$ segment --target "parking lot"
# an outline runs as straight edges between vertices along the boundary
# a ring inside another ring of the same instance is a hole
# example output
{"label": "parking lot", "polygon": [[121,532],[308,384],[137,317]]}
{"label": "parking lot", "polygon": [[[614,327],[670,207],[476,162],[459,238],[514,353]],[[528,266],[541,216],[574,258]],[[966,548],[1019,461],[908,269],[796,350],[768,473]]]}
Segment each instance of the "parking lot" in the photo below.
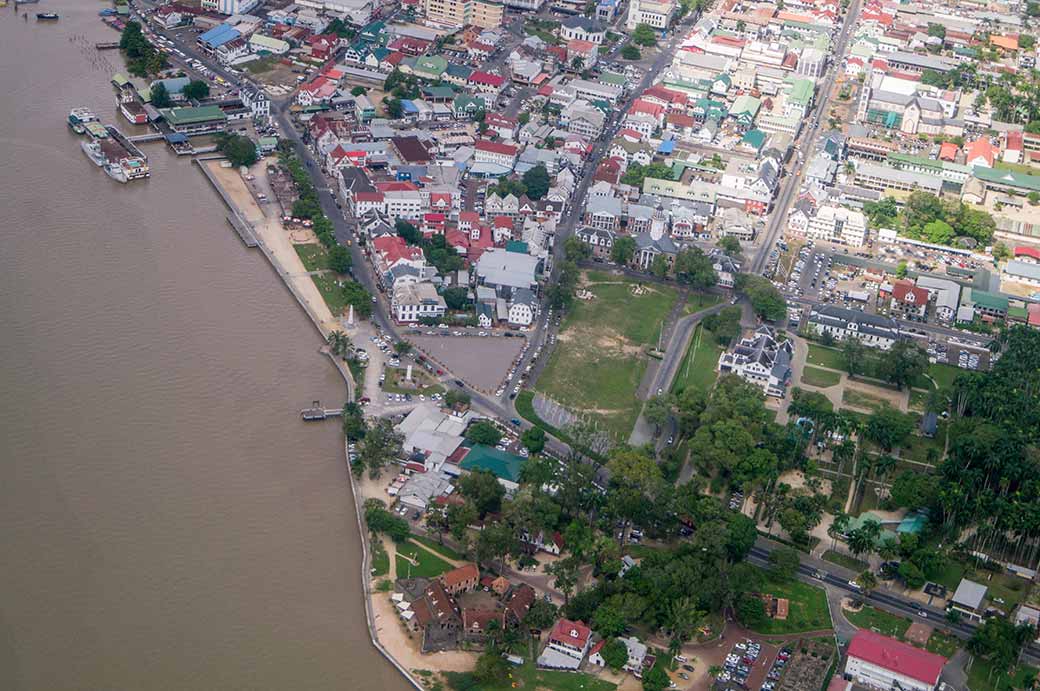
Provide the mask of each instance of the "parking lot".
{"label": "parking lot", "polygon": [[522,337],[479,336],[479,331],[471,335],[462,331],[446,331],[447,335],[441,335],[442,331],[426,330],[420,335],[409,335],[408,339],[435,361],[441,363],[449,371],[475,388],[490,393],[498,388],[528,340]]}

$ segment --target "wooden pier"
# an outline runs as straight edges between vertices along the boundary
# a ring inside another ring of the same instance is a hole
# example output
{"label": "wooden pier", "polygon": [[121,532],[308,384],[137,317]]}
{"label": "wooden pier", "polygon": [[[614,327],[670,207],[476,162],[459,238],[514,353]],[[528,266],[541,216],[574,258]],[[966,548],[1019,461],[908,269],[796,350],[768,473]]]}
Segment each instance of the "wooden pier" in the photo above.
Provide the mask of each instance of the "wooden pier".
{"label": "wooden pier", "polygon": [[332,417],[338,417],[343,415],[343,408],[335,409],[328,409],[321,407],[320,401],[314,400],[311,407],[301,410],[301,418],[305,421],[320,421]]}
{"label": "wooden pier", "polygon": [[143,143],[159,141],[163,140],[164,136],[160,133],[150,133],[146,134],[135,135],[128,137],[129,141],[137,143]]}

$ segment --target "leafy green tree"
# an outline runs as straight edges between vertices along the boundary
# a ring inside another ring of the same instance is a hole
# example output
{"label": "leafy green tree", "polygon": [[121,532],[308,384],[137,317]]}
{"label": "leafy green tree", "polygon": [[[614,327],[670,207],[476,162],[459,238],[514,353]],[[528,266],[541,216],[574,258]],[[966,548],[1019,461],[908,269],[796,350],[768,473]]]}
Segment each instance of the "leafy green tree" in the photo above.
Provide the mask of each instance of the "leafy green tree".
{"label": "leafy green tree", "polygon": [[741,253],[741,246],[739,240],[732,236],[727,235],[719,239],[718,245],[728,256],[739,256]]}
{"label": "leafy green tree", "polygon": [[464,308],[469,304],[468,291],[466,287],[456,286],[444,290],[442,296],[448,309],[455,310],[460,310]]}
{"label": "leafy green tree", "polygon": [[522,181],[526,189],[527,195],[531,200],[538,200],[544,197],[547,193],[549,189],[551,180],[546,168],[542,163],[528,170],[522,175]]}
{"label": "leafy green tree", "polygon": [[641,23],[636,26],[631,35],[632,41],[638,45],[649,47],[657,45],[657,36],[655,30],[649,24]]}
{"label": "leafy green tree", "polygon": [[707,288],[716,285],[718,278],[711,260],[699,247],[690,247],[677,253],[674,263],[674,271],[678,281],[699,289]]}
{"label": "leafy green tree", "polygon": [[644,674],[643,681],[643,687],[644,691],[662,691],[669,686],[670,680],[667,674],[662,668],[662,663],[658,661],[649,671]]}
{"label": "leafy green tree", "polygon": [[557,606],[538,597],[532,604],[524,620],[524,624],[528,627],[533,629],[542,630],[550,628],[557,618]]}
{"label": "leafy green tree", "polygon": [[183,88],[182,93],[186,99],[198,101],[208,98],[210,95],[210,87],[205,81],[199,80],[192,80]]}
{"label": "leafy green tree", "polygon": [[600,651],[604,661],[614,672],[620,671],[627,662],[628,658],[627,646],[615,637],[604,644]]}
{"label": "leafy green tree", "polygon": [[629,43],[622,48],[620,54],[623,59],[631,61],[636,61],[641,59],[641,51],[636,45]]}
{"label": "leafy green tree", "polygon": [[[1011,258],[1012,252],[1004,242],[998,242],[993,245],[992,254],[995,259],[999,261],[1005,260]],[[1038,195],[1038,201],[1040,201],[1040,195]],[[1038,194],[1034,192],[1033,194]]]}
{"label": "leafy green tree", "polygon": [[505,496],[505,489],[493,474],[485,470],[478,470],[467,474],[461,477],[458,482],[460,494],[472,501],[481,518],[490,513],[496,513],[500,511],[503,497]]}
{"label": "leafy green tree", "polygon": [[554,578],[554,584],[555,588],[564,594],[565,604],[569,603],[570,597],[578,583],[578,570],[579,564],[576,558],[572,554],[554,562],[545,567],[545,571]]}
{"label": "leafy green tree", "polygon": [[150,89],[150,101],[152,106],[156,108],[169,108],[172,104],[172,100],[165,86],[162,82],[156,82]]}
{"label": "leafy green tree", "polygon": [[762,626],[766,620],[766,615],[764,602],[756,596],[748,593],[744,593],[738,597],[736,605],[736,614],[739,621],[745,626],[752,629]]}
{"label": "leafy green tree", "polygon": [[475,678],[479,681],[485,684],[492,684],[498,682],[506,677],[508,673],[508,664],[498,651],[493,647],[481,654],[476,663],[473,672]]}
{"label": "leafy green tree", "polygon": [[452,535],[457,540],[462,541],[466,534],[468,527],[475,524],[479,517],[476,507],[471,502],[465,502],[461,504],[450,504],[446,511],[446,517],[448,528]]}
{"label": "leafy green tree", "polygon": [[369,428],[364,437],[358,444],[358,457],[354,466],[355,475],[360,475],[364,468],[368,468],[370,477],[378,478],[383,468],[395,461],[400,453],[403,438],[395,429],[391,420],[384,418],[378,420]]}
{"label": "leafy green tree", "polygon": [[900,390],[911,387],[928,369],[928,355],[920,346],[913,342],[905,340],[896,343],[887,351],[882,354],[879,361],[878,374],[887,381],[897,386]]}
{"label": "leafy green tree", "polygon": [[894,408],[886,405],[878,408],[868,419],[864,432],[865,438],[877,444],[886,451],[890,451],[895,447],[902,445],[912,432],[914,423],[911,417]]}
{"label": "leafy green tree", "polygon": [[398,218],[395,222],[395,229],[398,235],[404,239],[408,244],[417,245],[422,241],[422,234],[415,225],[404,219]]}
{"label": "leafy green tree", "polygon": [[247,137],[241,135],[226,133],[221,133],[217,138],[218,151],[222,154],[236,167],[253,165],[257,160],[256,144]]}
{"label": "leafy green tree", "polygon": [[388,117],[392,119],[400,119],[403,114],[403,105],[400,98],[396,98],[385,99],[385,106]]}
{"label": "leafy green tree", "polygon": [[613,262],[622,265],[626,265],[630,263],[635,253],[636,246],[634,238],[627,235],[623,235],[615,238],[614,242],[611,248],[611,258]]}
{"label": "leafy green tree", "polygon": [[924,237],[928,242],[936,244],[949,244],[955,234],[953,227],[944,221],[937,219],[925,225],[923,229],[923,233]]}
{"label": "leafy green tree", "polygon": [[446,407],[451,408],[458,406],[468,407],[471,403],[471,396],[463,391],[455,390],[454,389],[447,392],[444,396],[444,402]]}
{"label": "leafy green tree", "polygon": [[758,316],[767,321],[776,321],[785,317],[787,312],[786,300],[776,287],[766,278],[753,274],[739,274],[735,283],[736,289],[747,297],[751,303],[752,308]]}
{"label": "leafy green tree", "polygon": [[396,542],[404,542],[410,535],[410,528],[407,521],[389,512],[379,499],[370,499],[365,501],[365,521],[369,529],[373,532],[385,534]]}
{"label": "leafy green tree", "polygon": [[659,254],[651,261],[650,271],[653,275],[659,278],[663,278],[667,276],[670,268],[670,265],[665,255]]}
{"label": "leafy green tree", "polygon": [[659,395],[651,398],[646,402],[643,412],[645,419],[659,429],[670,417],[673,405],[673,401],[671,397],[666,395]]}
{"label": "leafy green tree", "polygon": [[335,272],[340,274],[344,274],[350,271],[352,264],[352,258],[350,252],[346,247],[337,244],[328,252],[328,264],[330,269]]}
{"label": "leafy green tree", "polygon": [[363,438],[367,430],[367,426],[363,414],[363,409],[357,404],[352,402],[345,405],[342,419],[343,423],[342,427],[346,438],[351,441],[357,441]]}
{"label": "leafy green tree", "polygon": [[571,235],[565,242],[564,247],[564,252],[566,260],[572,262],[578,262],[587,259],[591,256],[592,251],[590,246],[575,236]]}
{"label": "leafy green tree", "polygon": [[791,580],[797,572],[800,561],[798,553],[794,548],[788,547],[781,547],[772,551],[769,556],[770,568],[771,573],[777,578],[783,581]]}
{"label": "leafy green tree", "polygon": [[350,93],[355,97],[363,95],[367,93],[366,87],[358,85],[352,88]]}
{"label": "leafy green tree", "polygon": [[712,333],[721,345],[728,345],[741,334],[740,320],[741,316],[741,310],[739,306],[733,305],[724,308],[718,312],[709,315],[702,320],[703,326]]}
{"label": "leafy green tree", "polygon": [[521,437],[521,442],[528,451],[533,454],[541,453],[545,446],[546,436],[544,429],[538,426],[534,426],[525,430]]}

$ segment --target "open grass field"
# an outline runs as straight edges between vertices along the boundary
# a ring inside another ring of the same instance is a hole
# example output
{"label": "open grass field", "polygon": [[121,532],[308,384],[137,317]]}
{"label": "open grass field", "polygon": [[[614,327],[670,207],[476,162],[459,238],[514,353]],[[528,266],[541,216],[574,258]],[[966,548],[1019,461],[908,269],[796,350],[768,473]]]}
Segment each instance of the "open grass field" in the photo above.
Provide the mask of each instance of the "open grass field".
{"label": "open grass field", "polygon": [[387,552],[384,548],[381,541],[377,540],[372,540],[371,545],[371,575],[375,577],[384,576],[389,573],[389,556]]}
{"label": "open grass field", "polygon": [[832,550],[827,550],[822,556],[823,559],[830,562],[851,570],[858,574],[868,569],[870,564],[851,556]]}
{"label": "open grass field", "polygon": [[919,412],[925,412],[927,403],[929,396],[929,392],[919,389],[914,389],[910,391],[908,406],[910,409]]}
{"label": "open grass field", "polygon": [[840,373],[835,371],[807,365],[803,370],[801,377],[802,383],[817,387],[824,388],[836,385],[840,382],[841,378]]}
{"label": "open grass field", "polygon": [[992,670],[991,665],[980,659],[975,659],[968,674],[968,691],[1006,691],[1026,689],[1027,679],[1034,677],[1038,673],[1037,669],[1026,666],[1015,667],[1010,670]]}
{"label": "open grass field", "polygon": [[456,551],[449,546],[438,543],[436,539],[432,539],[427,537],[417,535],[413,535],[410,539],[415,542],[422,544],[434,550],[447,558],[461,561],[466,559],[466,556]]}
{"label": "open grass field", "polygon": [[955,366],[946,364],[935,363],[928,366],[927,374],[935,383],[939,388],[943,388],[952,386],[954,379],[965,371]]}
{"label": "open grass field", "polygon": [[638,296],[632,292],[637,282],[596,272],[588,276],[585,288],[596,296],[592,301],[578,301],[563,322],[557,344],[536,384],[537,390],[576,413],[588,415],[617,440],[626,442],[641,408],[635,393],[647,366],[644,345],[657,346],[662,323],[677,300],[677,292],[668,286],[646,285]]}
{"label": "open grass field", "polygon": [[397,546],[396,565],[396,572],[398,577],[421,577],[432,578],[452,569],[452,565],[446,561],[436,556],[425,549],[409,541]]}
{"label": "open grass field", "polygon": [[334,316],[342,316],[348,304],[343,292],[336,279],[331,273],[325,275],[313,275],[311,277],[330,310]]}
{"label": "open grass field", "polygon": [[695,330],[689,346],[672,385],[672,392],[678,393],[690,387],[705,390],[712,388],[718,376],[716,369],[719,358],[724,349],[717,342],[709,331],[698,325]]}
{"label": "open grass field", "polygon": [[875,410],[882,406],[886,405],[889,403],[884,399],[856,389],[849,388],[845,388],[842,395],[842,400],[843,404],[866,409]]}
{"label": "open grass field", "polygon": [[790,599],[789,617],[785,620],[768,619],[757,631],[764,634],[788,634],[827,630],[832,628],[825,592],[823,589],[794,580],[778,582],[765,572],[765,581],[762,587],[762,592],[778,597]]}
{"label": "open grass field", "polygon": [[328,255],[323,245],[317,244],[297,244],[293,246],[307,271],[314,271],[328,269]]}
{"label": "open grass field", "polygon": [[901,640],[912,622],[908,619],[891,614],[869,606],[864,606],[859,612],[847,611],[843,612],[848,621],[859,628],[873,631]]}
{"label": "open grass field", "polygon": [[507,677],[493,684],[479,685],[480,691],[511,691],[517,688],[534,691],[541,690],[564,691],[611,691],[617,688],[615,684],[583,673],[577,673],[539,669],[529,661],[521,667],[510,667]]}
{"label": "open grass field", "polygon": [[693,314],[709,307],[713,306],[719,302],[720,296],[710,293],[694,292],[689,293],[687,301],[684,307],[684,314]]}
{"label": "open grass field", "polygon": [[845,365],[844,358],[838,349],[823,346],[813,343],[809,345],[807,360],[809,364],[836,370],[844,371]]}
{"label": "open grass field", "polygon": [[943,656],[947,658],[951,658],[964,643],[955,637],[939,631],[933,631],[925,647],[929,651]]}
{"label": "open grass field", "polygon": [[941,420],[938,425],[936,434],[934,438],[930,438],[914,434],[909,437],[906,444],[900,450],[900,457],[924,463],[934,463],[941,459],[943,455],[948,428],[948,422]]}

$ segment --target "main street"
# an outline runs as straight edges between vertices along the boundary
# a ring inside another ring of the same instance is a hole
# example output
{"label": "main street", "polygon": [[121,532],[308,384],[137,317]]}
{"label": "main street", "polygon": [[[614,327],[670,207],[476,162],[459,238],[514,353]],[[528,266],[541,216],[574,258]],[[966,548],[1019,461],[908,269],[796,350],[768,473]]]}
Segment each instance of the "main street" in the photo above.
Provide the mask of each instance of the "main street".
{"label": "main street", "polygon": [[804,159],[800,159],[794,164],[795,172],[787,177],[786,183],[782,187],[775,204],[762,241],[750,267],[750,273],[761,274],[769,254],[786,222],[787,213],[791,205],[796,198],[802,176],[818,147],[821,134],[819,124],[829,105],[834,85],[847,49],[852,27],[859,12],[860,0],[853,0],[848,9],[839,32],[823,86],[820,90],[817,103],[802,135],[803,144],[794,146],[797,151],[805,151]]}

